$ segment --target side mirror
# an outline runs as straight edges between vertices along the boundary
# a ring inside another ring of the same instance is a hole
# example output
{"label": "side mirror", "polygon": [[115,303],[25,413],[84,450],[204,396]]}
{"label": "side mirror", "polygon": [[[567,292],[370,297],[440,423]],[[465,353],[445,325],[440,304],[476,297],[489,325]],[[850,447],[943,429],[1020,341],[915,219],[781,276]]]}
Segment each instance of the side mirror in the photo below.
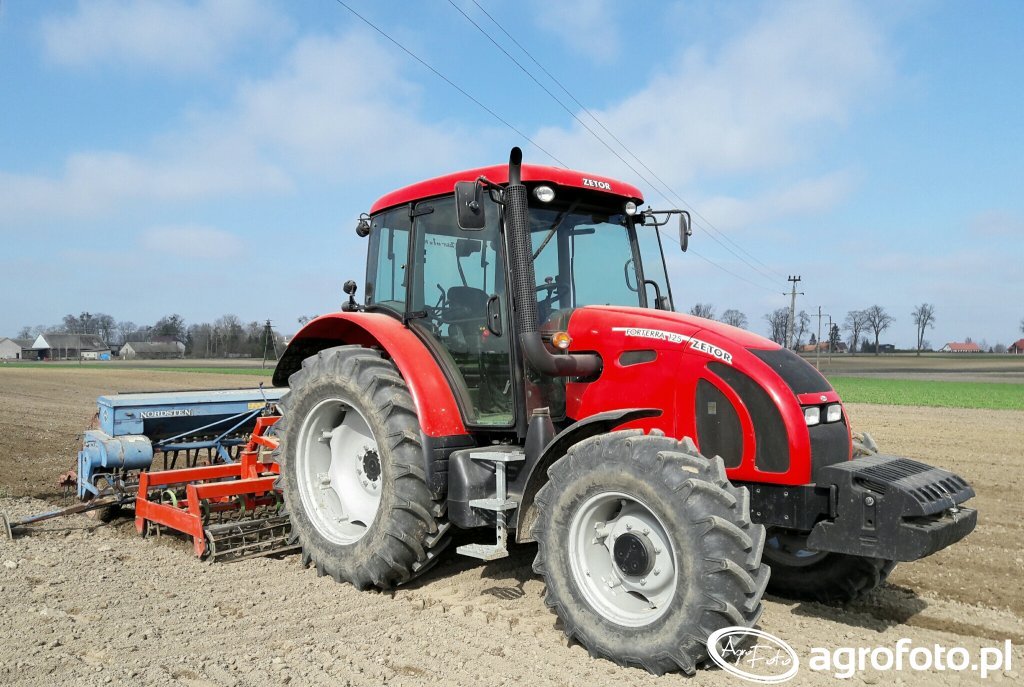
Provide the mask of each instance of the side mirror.
{"label": "side mirror", "polygon": [[359,217],[356,229],[356,232],[359,237],[364,238],[370,234],[370,227],[369,216],[364,213]]}
{"label": "side mirror", "polygon": [[347,280],[343,286],[343,290],[349,297],[348,301],[342,304],[342,310],[346,312],[355,312],[359,310],[359,307],[355,300],[355,294],[357,290],[357,286],[356,282],[352,280]]}
{"label": "side mirror", "polygon": [[482,230],[486,223],[484,209],[482,201],[482,187],[477,181],[455,182],[455,193],[458,222],[460,229],[470,231]]}
{"label": "side mirror", "polygon": [[679,221],[679,241],[682,252],[686,252],[689,238],[692,234],[692,229],[690,223],[690,214],[686,211],[681,211]]}

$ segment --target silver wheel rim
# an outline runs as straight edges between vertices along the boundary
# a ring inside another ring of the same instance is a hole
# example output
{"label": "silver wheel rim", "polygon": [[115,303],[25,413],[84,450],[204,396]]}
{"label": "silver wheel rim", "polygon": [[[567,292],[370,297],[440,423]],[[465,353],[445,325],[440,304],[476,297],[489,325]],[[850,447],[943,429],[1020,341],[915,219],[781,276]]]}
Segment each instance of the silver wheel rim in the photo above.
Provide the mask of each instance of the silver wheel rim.
{"label": "silver wheel rim", "polygon": [[824,559],[829,553],[804,548],[807,539],[802,536],[780,532],[771,533],[766,541],[766,546],[762,555],[769,561],[792,567],[804,567],[812,565]]}
{"label": "silver wheel rim", "polygon": [[[604,492],[590,497],[576,512],[571,522],[569,531],[570,565],[575,583],[593,609],[606,619],[620,625],[632,627],[646,626],[666,613],[677,591],[678,579],[675,550],[667,529],[650,508],[640,500],[620,492]],[[632,535],[631,542],[641,541],[646,548],[649,562],[644,574],[627,574],[615,560],[615,542],[624,535]]]}
{"label": "silver wheel rim", "polygon": [[331,398],[320,402],[306,415],[299,429],[296,456],[298,491],[305,512],[318,532],[332,542],[344,545],[355,543],[363,537],[376,518],[381,498],[381,464],[377,444],[365,418],[352,404],[340,398]]}

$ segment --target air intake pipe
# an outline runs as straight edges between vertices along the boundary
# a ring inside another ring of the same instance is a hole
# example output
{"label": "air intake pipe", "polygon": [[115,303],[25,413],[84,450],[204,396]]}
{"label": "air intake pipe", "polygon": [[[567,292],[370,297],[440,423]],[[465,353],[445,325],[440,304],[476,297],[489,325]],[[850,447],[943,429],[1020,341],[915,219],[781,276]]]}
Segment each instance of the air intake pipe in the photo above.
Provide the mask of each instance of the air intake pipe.
{"label": "air intake pipe", "polygon": [[527,189],[521,180],[522,150],[515,146],[510,152],[508,185],[504,192],[504,207],[509,243],[510,265],[516,320],[526,360],[541,374],[560,377],[573,376],[585,377],[598,373],[601,368],[601,359],[595,354],[573,354],[553,355],[544,344],[539,333],[532,242],[529,222]]}

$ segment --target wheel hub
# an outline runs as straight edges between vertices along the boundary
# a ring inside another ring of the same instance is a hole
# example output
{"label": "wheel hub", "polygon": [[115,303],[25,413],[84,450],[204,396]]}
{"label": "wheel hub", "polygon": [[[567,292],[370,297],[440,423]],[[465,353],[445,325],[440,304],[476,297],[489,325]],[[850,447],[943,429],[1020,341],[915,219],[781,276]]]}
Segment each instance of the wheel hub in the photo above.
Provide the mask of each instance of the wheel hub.
{"label": "wheel hub", "polygon": [[362,457],[362,472],[369,481],[375,482],[379,479],[381,472],[381,467],[379,457],[376,450],[371,449],[366,451]]}
{"label": "wheel hub", "polygon": [[653,568],[656,557],[653,544],[647,536],[628,532],[616,538],[613,548],[613,558],[619,570],[627,576],[642,576],[650,573]]}

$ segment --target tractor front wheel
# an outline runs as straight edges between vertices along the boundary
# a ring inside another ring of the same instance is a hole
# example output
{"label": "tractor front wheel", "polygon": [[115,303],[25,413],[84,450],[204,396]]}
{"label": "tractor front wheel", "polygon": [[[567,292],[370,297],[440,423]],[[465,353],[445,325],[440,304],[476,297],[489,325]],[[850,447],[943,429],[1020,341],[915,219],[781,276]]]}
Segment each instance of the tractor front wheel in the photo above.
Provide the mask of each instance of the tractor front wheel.
{"label": "tractor front wheel", "polygon": [[895,567],[895,561],[811,550],[806,547],[807,534],[773,528],[768,531],[768,538],[764,551],[764,560],[772,567],[772,574],[768,589],[770,593],[787,598],[833,604],[850,602],[880,586]]}
{"label": "tractor front wheel", "polygon": [[394,365],[375,351],[355,345],[326,349],[303,361],[302,368],[289,378],[290,392],[281,400],[282,419],[277,426],[283,437],[278,453],[293,536],[302,547],[304,564],[314,564],[318,573],[362,587],[390,588],[411,578],[431,565],[447,542],[447,524],[439,521],[442,510],[432,499],[425,480],[420,427],[410,392]]}
{"label": "tractor front wheel", "polygon": [[549,481],[537,494],[538,517],[533,532],[539,546],[534,568],[547,582],[546,602],[562,620],[565,633],[597,656],[659,674],[677,669],[691,675],[708,655],[706,641],[714,631],[729,626],[752,627],[758,620],[769,571],[760,561],[765,529],[750,522],[747,490],[729,484],[720,458],[708,459],[698,454],[692,443],[635,431],[621,431],[588,439],[574,446],[548,470]]}

